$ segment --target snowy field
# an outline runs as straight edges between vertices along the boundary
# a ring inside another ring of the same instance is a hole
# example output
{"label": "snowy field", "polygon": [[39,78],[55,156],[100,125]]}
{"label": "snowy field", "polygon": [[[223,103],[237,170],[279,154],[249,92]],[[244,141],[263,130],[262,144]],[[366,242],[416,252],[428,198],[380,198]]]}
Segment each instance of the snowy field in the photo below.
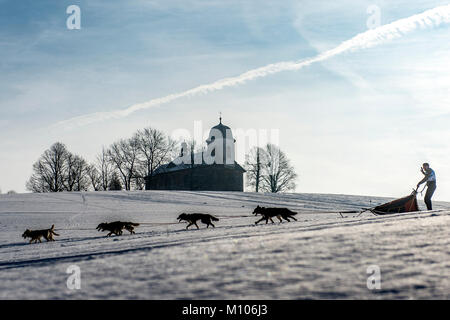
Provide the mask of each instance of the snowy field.
{"label": "snowy field", "polygon": [[[348,213],[344,219],[332,210],[356,210],[386,202],[391,199],[338,195],[300,194],[264,194],[229,192],[200,192],[135,191],[117,192],[0,195],[0,299],[305,299],[417,299],[450,299],[450,203],[434,203],[439,211],[391,215],[382,217],[366,213],[359,217]],[[297,222],[253,225],[257,219],[251,213],[256,205],[286,207],[298,212]],[[200,223],[200,229],[185,230],[186,224],[176,222],[176,217],[183,212],[196,212],[209,213],[220,217],[215,229],[207,229]],[[145,223],[137,228],[134,236],[125,231],[123,236],[106,238],[106,232],[98,232],[94,229],[99,223],[116,220]],[[60,234],[56,242],[29,244],[21,236],[26,228],[39,229],[49,228],[53,223]],[[381,290],[367,289],[367,266],[378,265],[381,271]],[[81,290],[67,289],[67,268],[72,265],[80,266],[81,273]]]}

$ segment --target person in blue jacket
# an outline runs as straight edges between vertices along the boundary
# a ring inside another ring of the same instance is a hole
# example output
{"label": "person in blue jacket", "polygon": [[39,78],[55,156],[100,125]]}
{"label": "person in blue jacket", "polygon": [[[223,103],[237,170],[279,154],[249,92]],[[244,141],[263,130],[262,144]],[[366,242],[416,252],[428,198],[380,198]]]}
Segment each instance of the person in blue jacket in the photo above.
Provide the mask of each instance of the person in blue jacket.
{"label": "person in blue jacket", "polygon": [[424,201],[426,205],[428,210],[432,210],[432,204],[431,199],[436,189],[436,176],[434,170],[429,167],[431,166],[427,163],[424,163],[421,168],[421,172],[425,176],[417,185],[417,189],[418,189],[420,185],[426,182],[427,188],[426,195],[425,193]]}

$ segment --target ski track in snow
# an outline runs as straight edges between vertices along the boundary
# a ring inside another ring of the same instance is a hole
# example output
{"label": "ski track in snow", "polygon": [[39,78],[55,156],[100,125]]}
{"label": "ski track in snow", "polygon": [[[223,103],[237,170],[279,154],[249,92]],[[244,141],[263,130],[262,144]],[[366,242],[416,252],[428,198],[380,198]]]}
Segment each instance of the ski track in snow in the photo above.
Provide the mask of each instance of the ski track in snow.
{"label": "ski track in snow", "polygon": [[[438,202],[434,206],[440,211],[391,215],[383,217],[366,213],[359,217],[349,213],[345,219],[330,211],[358,210],[362,207],[371,207],[392,199],[359,196],[314,194],[263,194],[232,192],[148,191],[84,193],[85,201],[80,193],[0,195],[0,299],[305,299],[450,299],[450,203]],[[251,213],[256,205],[287,207],[298,212],[297,222],[253,225],[257,219]],[[143,223],[161,223],[164,225],[140,225],[133,236],[124,230],[124,236],[105,238],[106,233],[97,232],[95,228],[99,223],[114,220],[131,221]],[[174,222],[181,212],[203,212],[221,217],[214,228],[207,229],[199,222],[200,230],[192,229],[186,231],[184,223],[164,224]],[[50,243],[28,244],[21,236],[25,228],[38,229],[48,228],[54,223],[60,236]],[[67,290],[67,267],[74,264],[81,268],[81,290]],[[381,270],[381,290],[367,289],[367,268],[371,265],[378,265]]]}

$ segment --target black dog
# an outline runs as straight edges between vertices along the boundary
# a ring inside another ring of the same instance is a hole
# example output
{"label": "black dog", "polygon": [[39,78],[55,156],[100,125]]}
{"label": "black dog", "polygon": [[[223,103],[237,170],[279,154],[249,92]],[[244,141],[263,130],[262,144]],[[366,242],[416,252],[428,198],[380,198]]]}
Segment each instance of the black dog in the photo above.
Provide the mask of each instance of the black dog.
{"label": "black dog", "polygon": [[99,231],[106,231],[104,230],[111,232],[106,236],[111,236],[113,233],[118,236],[123,234],[122,230],[125,229],[131,233],[129,234],[134,234],[134,228],[135,226],[139,226],[139,223],[128,222],[114,221],[116,222],[106,223],[101,223],[95,228]]}
{"label": "black dog", "polygon": [[258,215],[259,213],[262,217],[261,219],[255,222],[255,224],[257,224],[262,221],[265,220],[267,225],[269,219],[273,224],[274,222],[271,218],[276,217],[280,220],[280,224],[282,222],[282,218],[289,222],[290,222],[289,218],[293,218],[296,222],[298,220],[293,216],[297,214],[297,213],[290,210],[286,208],[270,208],[260,207],[259,205],[254,209],[253,214]]}
{"label": "black dog", "polygon": [[199,230],[199,225],[198,227],[197,222],[199,219],[202,223],[207,225],[207,229],[208,228],[210,224],[212,227],[215,227],[212,221],[219,221],[219,219],[213,216],[208,214],[195,213],[189,214],[183,213],[178,216],[177,220],[180,222],[183,220],[189,222],[188,226],[185,228],[188,229],[191,225],[195,225]]}

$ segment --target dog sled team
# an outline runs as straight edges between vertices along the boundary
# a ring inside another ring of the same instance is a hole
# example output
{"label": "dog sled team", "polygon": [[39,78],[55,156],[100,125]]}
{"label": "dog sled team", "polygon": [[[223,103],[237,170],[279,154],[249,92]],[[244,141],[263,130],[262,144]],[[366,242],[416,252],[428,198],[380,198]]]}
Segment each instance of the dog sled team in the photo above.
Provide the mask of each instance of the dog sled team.
{"label": "dog sled team", "polygon": [[[256,225],[264,220],[267,224],[269,220],[274,223],[273,218],[278,218],[280,223],[284,220],[291,222],[290,218],[296,221],[298,220],[294,217],[297,213],[285,208],[267,208],[258,206],[253,211],[254,216],[261,215],[261,219],[255,222]],[[123,234],[123,230],[127,230],[131,234],[135,234],[135,227],[139,226],[139,223],[129,222],[116,221],[108,223],[106,222],[98,224],[96,230],[101,231],[108,231],[107,237],[114,235],[119,236]],[[219,218],[209,214],[197,213],[182,213],[177,217],[178,222],[184,221],[188,223],[185,230],[194,225],[199,229],[198,221],[202,222],[208,229],[210,225],[215,228],[214,222],[219,221]],[[42,242],[41,237],[48,241],[55,241],[53,236],[60,236],[54,231],[56,226],[52,225],[50,229],[40,230],[31,230],[27,229],[22,236],[24,239],[31,238],[30,243],[37,243],[37,241]]]}
{"label": "dog sled team", "polygon": [[[434,170],[431,169],[429,163],[424,163],[420,169],[424,177],[417,185],[412,194],[406,197],[392,201],[388,203],[371,208],[363,209],[360,214],[369,210],[374,214],[379,215],[408,212],[419,211],[416,197],[420,185],[426,182],[427,191],[424,199],[428,210],[432,210],[432,206],[431,199],[436,188],[436,176]],[[269,220],[274,223],[273,218],[277,218],[281,224],[283,219],[288,222],[292,220],[298,221],[294,216],[298,213],[292,211],[287,208],[265,208],[258,205],[253,212],[254,216],[261,215],[261,219],[255,222],[256,225],[264,220],[267,224]],[[109,231],[107,238],[113,234],[119,236],[123,234],[123,230],[127,230],[130,234],[134,234],[134,228],[140,225],[139,223],[117,221],[108,223],[101,223],[95,228],[99,231]],[[186,229],[194,225],[199,229],[197,222],[199,221],[206,225],[206,229],[210,226],[215,227],[213,221],[219,221],[219,219],[209,214],[195,213],[182,213],[177,217],[178,222],[185,221],[188,223]],[[27,229],[23,234],[23,238],[31,238],[30,243],[40,241],[42,237],[48,241],[54,241],[53,236],[59,236],[55,231],[54,224],[50,229],[40,230],[31,230]],[[346,212],[347,213],[358,213],[353,211]],[[343,212],[338,212],[342,215]]]}

